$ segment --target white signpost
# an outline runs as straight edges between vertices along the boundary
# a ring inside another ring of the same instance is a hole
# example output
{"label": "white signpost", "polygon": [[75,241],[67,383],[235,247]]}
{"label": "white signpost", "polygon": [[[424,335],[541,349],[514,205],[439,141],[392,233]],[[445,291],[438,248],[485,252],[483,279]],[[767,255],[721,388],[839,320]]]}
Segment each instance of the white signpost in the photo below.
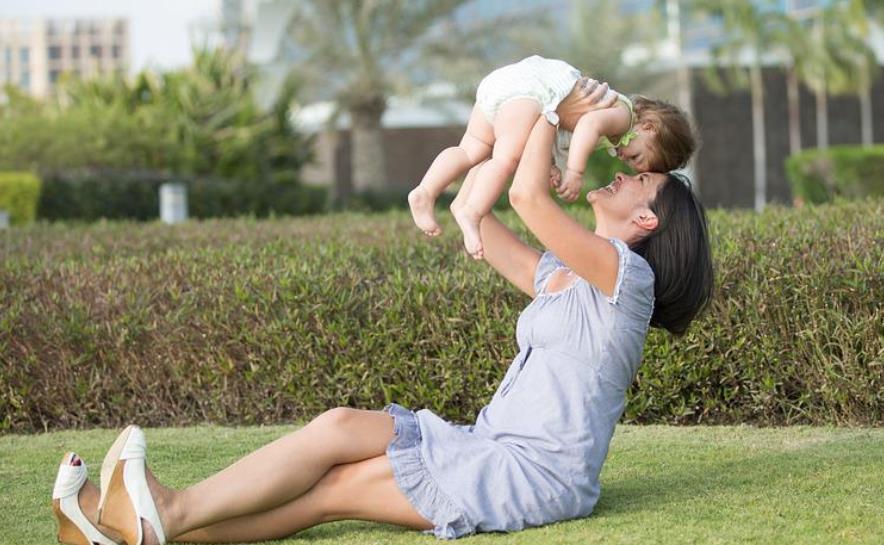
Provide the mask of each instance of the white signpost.
{"label": "white signpost", "polygon": [[173,183],[167,183],[160,186],[160,215],[162,223],[171,224],[176,224],[186,221],[188,216],[187,190],[185,184]]}

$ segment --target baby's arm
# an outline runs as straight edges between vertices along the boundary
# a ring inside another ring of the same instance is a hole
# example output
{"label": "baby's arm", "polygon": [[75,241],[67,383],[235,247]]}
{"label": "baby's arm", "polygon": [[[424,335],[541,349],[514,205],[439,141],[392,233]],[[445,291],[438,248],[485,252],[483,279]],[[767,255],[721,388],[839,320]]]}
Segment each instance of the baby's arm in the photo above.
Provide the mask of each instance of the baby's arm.
{"label": "baby's arm", "polygon": [[631,115],[626,106],[619,102],[614,106],[606,109],[585,113],[578,121],[572,136],[570,143],[566,170],[563,174],[563,180],[559,192],[560,197],[569,201],[577,200],[583,180],[583,175],[587,159],[594,150],[601,136],[607,136],[613,140],[625,133],[629,129],[631,122]]}

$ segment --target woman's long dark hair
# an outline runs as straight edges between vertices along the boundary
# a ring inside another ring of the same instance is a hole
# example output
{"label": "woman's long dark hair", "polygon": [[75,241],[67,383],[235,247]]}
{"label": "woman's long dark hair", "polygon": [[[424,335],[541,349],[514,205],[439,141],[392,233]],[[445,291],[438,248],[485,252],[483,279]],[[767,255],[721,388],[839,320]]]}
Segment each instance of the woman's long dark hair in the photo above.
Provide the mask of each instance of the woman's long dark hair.
{"label": "woman's long dark hair", "polygon": [[658,217],[658,227],[651,233],[631,248],[648,262],[655,274],[655,296],[654,311],[650,322],[652,326],[663,328],[675,334],[683,334],[691,322],[703,309],[712,297],[714,281],[711,253],[704,207],[691,190],[687,178],[675,173],[668,173],[666,182],[658,189],[656,197],[649,207]]}

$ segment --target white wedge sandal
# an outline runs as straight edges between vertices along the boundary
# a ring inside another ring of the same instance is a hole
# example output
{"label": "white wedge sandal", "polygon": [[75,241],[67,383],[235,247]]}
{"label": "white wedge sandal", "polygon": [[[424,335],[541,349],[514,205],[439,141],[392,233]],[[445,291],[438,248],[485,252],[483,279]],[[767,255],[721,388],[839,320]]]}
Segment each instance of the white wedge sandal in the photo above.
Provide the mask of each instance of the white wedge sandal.
{"label": "white wedge sandal", "polygon": [[142,519],[151,525],[161,545],[165,543],[165,534],[146,479],[146,440],[143,432],[138,426],[130,425],[118,437],[106,455],[101,468],[101,496],[98,509],[98,519],[100,524],[114,530],[122,536],[127,545],[143,545]]}
{"label": "white wedge sandal", "polygon": [[87,518],[80,507],[78,499],[80,490],[87,480],[88,472],[86,464],[74,452],[67,452],[63,458],[58,471],[52,494],[53,511],[58,524],[58,541],[66,545],[118,545],[114,541],[98,530]]}

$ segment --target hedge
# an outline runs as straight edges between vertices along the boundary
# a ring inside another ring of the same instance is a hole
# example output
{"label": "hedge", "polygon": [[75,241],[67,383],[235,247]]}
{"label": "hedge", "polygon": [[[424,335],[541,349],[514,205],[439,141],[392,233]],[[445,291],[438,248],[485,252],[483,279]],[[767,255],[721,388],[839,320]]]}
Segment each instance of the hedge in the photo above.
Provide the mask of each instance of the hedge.
{"label": "hedge", "polygon": [[857,146],[836,146],[824,150],[812,149],[803,151],[786,159],[786,170],[794,196],[801,201],[814,204],[829,202],[838,197],[855,199],[872,196],[884,197],[884,146],[865,147]]}
{"label": "hedge", "polygon": [[[486,266],[464,256],[458,231],[448,214],[440,214],[446,234],[430,240],[418,232],[405,211],[377,215],[349,214],[273,220],[213,220],[177,226],[106,222],[90,226],[40,225],[0,238],[0,363],[0,429],[19,432],[75,427],[116,426],[133,421],[148,425],[178,425],[208,421],[232,424],[283,422],[307,418],[336,405],[377,408],[392,400],[413,408],[426,407],[454,420],[467,421],[488,401],[515,352],[514,331],[518,313],[529,301]],[[795,209],[771,207],[763,214],[715,211],[710,216],[718,283],[715,302],[682,338],[655,331],[649,337],[641,370],[629,396],[624,419],[629,422],[686,424],[711,423],[881,425],[884,397],[884,200]],[[521,225],[509,211],[500,215],[510,225]],[[592,215],[583,208],[577,217],[589,223]]]}
{"label": "hedge", "polygon": [[40,179],[32,173],[24,172],[0,172],[0,210],[4,210],[9,213],[10,223],[14,226],[33,222],[36,216],[37,205],[41,187]]}
{"label": "hedge", "polygon": [[153,220],[159,218],[159,186],[169,182],[187,185],[189,214],[193,218],[227,217],[246,215],[264,217],[271,215],[300,215],[320,212],[326,207],[326,189],[307,186],[288,180],[257,182],[182,176],[153,171],[75,171],[46,175],[39,205],[39,218],[50,220],[76,220],[91,221],[103,219]]}

